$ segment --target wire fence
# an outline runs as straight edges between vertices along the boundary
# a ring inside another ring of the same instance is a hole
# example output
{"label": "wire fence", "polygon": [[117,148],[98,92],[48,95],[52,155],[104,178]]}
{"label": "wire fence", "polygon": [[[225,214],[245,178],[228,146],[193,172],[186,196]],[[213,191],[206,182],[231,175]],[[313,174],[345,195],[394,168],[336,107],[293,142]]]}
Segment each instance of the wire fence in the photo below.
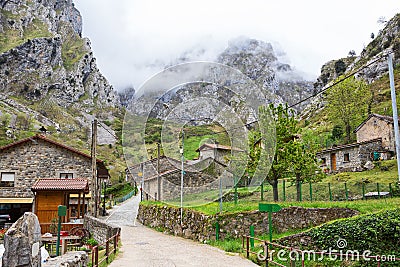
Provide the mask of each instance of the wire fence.
{"label": "wire fence", "polygon": [[129,199],[133,196],[136,195],[137,191],[137,188],[136,188],[129,193],[122,197],[116,198],[114,200],[114,204],[118,204],[123,202]]}
{"label": "wire fence", "polygon": [[[278,182],[278,201],[336,201],[370,199],[376,199],[396,196],[400,193],[397,183],[369,183],[364,181],[350,182],[343,182],[327,183],[323,182],[305,183],[300,183],[300,185],[297,189],[297,185],[284,180]],[[268,201],[273,201],[273,189],[271,185],[266,183],[260,187],[261,196],[261,200]]]}

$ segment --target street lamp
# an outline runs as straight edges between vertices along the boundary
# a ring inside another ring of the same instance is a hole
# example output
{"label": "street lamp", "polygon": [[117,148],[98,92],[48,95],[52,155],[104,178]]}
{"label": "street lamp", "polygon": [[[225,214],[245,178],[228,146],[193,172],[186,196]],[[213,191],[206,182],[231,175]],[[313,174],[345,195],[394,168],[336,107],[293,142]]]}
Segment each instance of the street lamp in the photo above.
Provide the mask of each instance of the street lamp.
{"label": "street lamp", "polygon": [[[184,129],[184,124],[181,129],[182,135],[182,146],[180,150],[181,158],[181,177],[180,196],[180,216],[181,224],[182,226],[183,212],[183,199],[184,181],[184,173],[185,175],[184,168],[184,159],[185,161],[184,154],[184,136],[185,138]],[[186,117],[188,120],[187,124],[188,123],[196,121],[212,121],[212,119],[208,117],[201,118],[197,119]],[[171,109],[167,103],[163,103],[163,107],[166,109],[170,110],[178,119],[180,115],[178,115]]]}

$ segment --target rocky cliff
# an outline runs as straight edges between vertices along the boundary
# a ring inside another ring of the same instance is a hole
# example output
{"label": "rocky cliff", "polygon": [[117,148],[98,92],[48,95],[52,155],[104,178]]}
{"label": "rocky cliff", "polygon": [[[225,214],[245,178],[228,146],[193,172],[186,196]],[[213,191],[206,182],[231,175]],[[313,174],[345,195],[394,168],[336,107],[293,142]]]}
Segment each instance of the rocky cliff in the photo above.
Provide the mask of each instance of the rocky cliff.
{"label": "rocky cliff", "polygon": [[[228,48],[218,56],[218,62],[235,68],[239,70],[255,82],[262,90],[268,94],[272,93],[276,100],[271,99],[271,102],[276,102],[287,103],[291,105],[295,104],[301,100],[311,95],[314,91],[312,82],[305,80],[299,72],[295,70],[288,64],[280,62],[276,52],[271,44],[259,40],[244,38],[239,38],[230,42]],[[308,102],[293,107],[296,111],[300,112]]]}
{"label": "rocky cliff", "polygon": [[335,60],[332,60],[323,65],[321,69],[321,74],[314,86],[319,90],[330,82],[334,80],[343,74],[347,74],[358,69],[363,66],[370,65],[357,74],[357,77],[365,80],[370,84],[379,79],[388,72],[387,59],[380,60],[372,64],[371,63],[377,60],[377,59],[390,52],[394,52],[394,65],[400,64],[400,14],[397,14],[385,24],[384,28],[380,30],[378,34],[362,51],[358,57],[350,56]]}
{"label": "rocky cliff", "polygon": [[[258,40],[241,37],[229,42],[228,47],[216,57],[215,61],[238,70],[252,80],[264,94],[265,103],[286,103],[292,105],[309,96],[314,92],[313,82],[302,79],[301,73],[295,70],[288,64],[280,62],[276,52],[271,44]],[[224,102],[227,106],[234,106],[238,103],[229,102],[232,97],[231,92],[227,92],[224,84],[221,86],[209,84],[197,84],[183,85],[179,90],[173,90],[162,96],[161,100],[173,103],[174,107],[177,103],[187,102],[193,98],[206,97]],[[133,113],[142,115],[146,113],[146,109],[153,100],[154,96],[150,94],[147,98],[142,96],[135,96],[132,108]],[[192,52],[186,52],[173,63],[164,65],[167,67],[178,64],[197,60],[202,58],[203,50]],[[219,104],[213,105],[209,100],[207,112],[202,108],[191,107],[190,111],[198,117],[209,117],[214,112],[220,108]],[[161,101],[154,106],[150,115],[154,117],[162,118],[168,113],[163,107]],[[298,113],[302,110],[308,102],[293,106]],[[228,83],[232,85],[243,82],[230,77]],[[197,54],[197,58],[193,58],[186,56]],[[223,76],[225,73],[216,73],[217,76]]]}
{"label": "rocky cliff", "polygon": [[0,0],[0,115],[8,114],[12,117],[16,117],[18,113],[23,113],[33,117],[37,122],[46,126],[64,127],[69,132],[90,126],[90,114],[96,113],[98,117],[110,118],[111,114],[105,114],[110,109],[120,106],[119,98],[107,80],[100,72],[96,64],[96,60],[92,52],[89,39],[81,37],[82,31],[82,19],[80,13],[74,6],[71,0],[22,0],[18,1],[8,0]]}
{"label": "rocky cliff", "polygon": [[1,3],[0,19],[1,23],[0,29],[2,36],[0,51],[0,92],[8,96],[12,95],[19,96],[29,100],[40,100],[47,97],[53,97],[59,105],[65,107],[82,104],[88,107],[118,105],[118,100],[112,87],[99,71],[96,65],[96,61],[90,47],[90,41],[86,38],[81,38],[82,24],[82,19],[71,0],[67,1],[48,0],[44,1],[3,1]]}

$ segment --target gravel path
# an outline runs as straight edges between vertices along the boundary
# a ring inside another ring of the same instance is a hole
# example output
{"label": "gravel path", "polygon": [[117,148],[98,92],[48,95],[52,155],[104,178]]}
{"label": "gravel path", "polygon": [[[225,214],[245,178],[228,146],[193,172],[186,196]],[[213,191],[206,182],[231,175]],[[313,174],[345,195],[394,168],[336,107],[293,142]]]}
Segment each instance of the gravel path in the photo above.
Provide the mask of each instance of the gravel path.
{"label": "gravel path", "polygon": [[136,196],[126,202],[113,210],[107,220],[109,222],[120,226],[122,229],[121,237],[122,245],[119,255],[109,266],[112,267],[133,266],[142,267],[161,267],[180,266],[184,267],[191,266],[224,266],[235,267],[258,266],[253,263],[237,255],[232,255],[214,247],[178,237],[167,235],[161,233],[145,227],[138,223],[135,224],[139,200],[140,196]]}

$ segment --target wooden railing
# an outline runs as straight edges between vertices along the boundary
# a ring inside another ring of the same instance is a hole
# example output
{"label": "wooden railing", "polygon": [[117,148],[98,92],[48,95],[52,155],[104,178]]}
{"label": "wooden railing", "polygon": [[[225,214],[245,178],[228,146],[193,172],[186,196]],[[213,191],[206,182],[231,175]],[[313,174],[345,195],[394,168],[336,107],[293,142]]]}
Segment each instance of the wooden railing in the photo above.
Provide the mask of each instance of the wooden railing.
{"label": "wooden railing", "polygon": [[[98,267],[100,263],[106,262],[108,265],[109,261],[109,258],[111,254],[116,254],[118,246],[120,235],[120,231],[118,231],[118,233],[108,239],[105,243],[99,244],[93,247],[92,250],[92,267]],[[105,247],[105,253],[103,257],[99,259],[99,247]]]}

